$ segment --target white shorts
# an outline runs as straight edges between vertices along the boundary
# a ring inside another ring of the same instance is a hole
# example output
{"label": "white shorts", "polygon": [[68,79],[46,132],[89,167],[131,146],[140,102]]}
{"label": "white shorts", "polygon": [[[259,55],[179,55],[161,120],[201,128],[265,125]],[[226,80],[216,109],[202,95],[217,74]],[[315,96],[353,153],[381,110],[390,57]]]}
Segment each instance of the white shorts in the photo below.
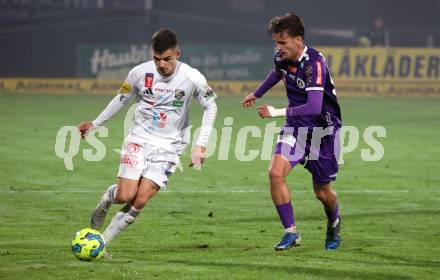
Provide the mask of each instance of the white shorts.
{"label": "white shorts", "polygon": [[138,180],[142,177],[149,179],[155,183],[161,188],[165,189],[168,183],[168,179],[175,171],[179,162],[179,154],[166,150],[154,145],[148,144],[141,144],[132,137],[127,137],[122,148],[118,177],[135,180]]}

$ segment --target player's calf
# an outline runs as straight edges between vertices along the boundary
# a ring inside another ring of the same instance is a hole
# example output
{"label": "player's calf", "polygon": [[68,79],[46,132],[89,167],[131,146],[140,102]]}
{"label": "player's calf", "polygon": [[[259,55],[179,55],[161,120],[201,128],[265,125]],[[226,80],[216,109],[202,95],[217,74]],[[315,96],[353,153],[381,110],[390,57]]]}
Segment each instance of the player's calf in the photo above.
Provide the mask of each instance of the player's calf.
{"label": "player's calf", "polygon": [[133,207],[132,207],[127,211],[129,212],[117,212],[113,218],[111,222],[106,229],[103,234],[104,240],[106,245],[108,244],[115,238],[131,224],[132,224],[140,212],[139,210]]}

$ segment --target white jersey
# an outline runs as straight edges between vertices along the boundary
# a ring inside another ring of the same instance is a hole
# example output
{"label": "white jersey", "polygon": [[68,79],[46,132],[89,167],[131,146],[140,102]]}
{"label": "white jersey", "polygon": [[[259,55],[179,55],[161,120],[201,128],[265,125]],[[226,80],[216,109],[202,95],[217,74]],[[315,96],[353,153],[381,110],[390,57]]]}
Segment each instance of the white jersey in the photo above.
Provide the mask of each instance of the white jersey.
{"label": "white jersey", "polygon": [[[136,66],[131,70],[119,91],[120,101],[126,104],[131,98],[135,97],[136,106],[131,135],[141,139],[147,143],[154,144],[169,149],[177,150],[179,152],[185,148],[189,141],[189,117],[188,113],[190,104],[194,96],[204,109],[205,108],[214,105],[216,96],[213,90],[209,87],[205,78],[199,71],[182,62],[177,61],[175,73],[168,77],[160,75],[153,61],[149,61]],[[99,126],[104,123],[108,118],[100,116],[93,122]],[[206,146],[210,131],[202,142],[201,145]]]}

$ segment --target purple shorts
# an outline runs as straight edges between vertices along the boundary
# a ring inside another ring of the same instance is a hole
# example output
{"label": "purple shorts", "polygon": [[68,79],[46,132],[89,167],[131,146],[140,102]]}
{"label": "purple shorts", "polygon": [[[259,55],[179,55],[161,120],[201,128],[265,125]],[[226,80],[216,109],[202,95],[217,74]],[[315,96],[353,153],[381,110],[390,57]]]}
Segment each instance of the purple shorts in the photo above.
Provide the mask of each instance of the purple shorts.
{"label": "purple shorts", "polygon": [[281,131],[275,149],[274,154],[278,154],[290,162],[291,166],[293,167],[300,163],[312,174],[313,181],[321,185],[325,185],[332,181],[336,180],[338,169],[338,162],[340,146],[339,135],[339,127],[316,128],[300,127],[285,127]]}

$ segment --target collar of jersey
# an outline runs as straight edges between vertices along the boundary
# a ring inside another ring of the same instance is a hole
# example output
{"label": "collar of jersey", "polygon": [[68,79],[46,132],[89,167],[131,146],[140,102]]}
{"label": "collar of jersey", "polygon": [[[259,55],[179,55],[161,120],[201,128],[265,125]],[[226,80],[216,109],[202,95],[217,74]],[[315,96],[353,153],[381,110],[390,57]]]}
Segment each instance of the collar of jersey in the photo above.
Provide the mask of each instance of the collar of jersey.
{"label": "collar of jersey", "polygon": [[303,51],[301,55],[298,59],[298,60],[296,61],[301,62],[305,55],[307,51],[308,48],[305,44],[304,47]]}

